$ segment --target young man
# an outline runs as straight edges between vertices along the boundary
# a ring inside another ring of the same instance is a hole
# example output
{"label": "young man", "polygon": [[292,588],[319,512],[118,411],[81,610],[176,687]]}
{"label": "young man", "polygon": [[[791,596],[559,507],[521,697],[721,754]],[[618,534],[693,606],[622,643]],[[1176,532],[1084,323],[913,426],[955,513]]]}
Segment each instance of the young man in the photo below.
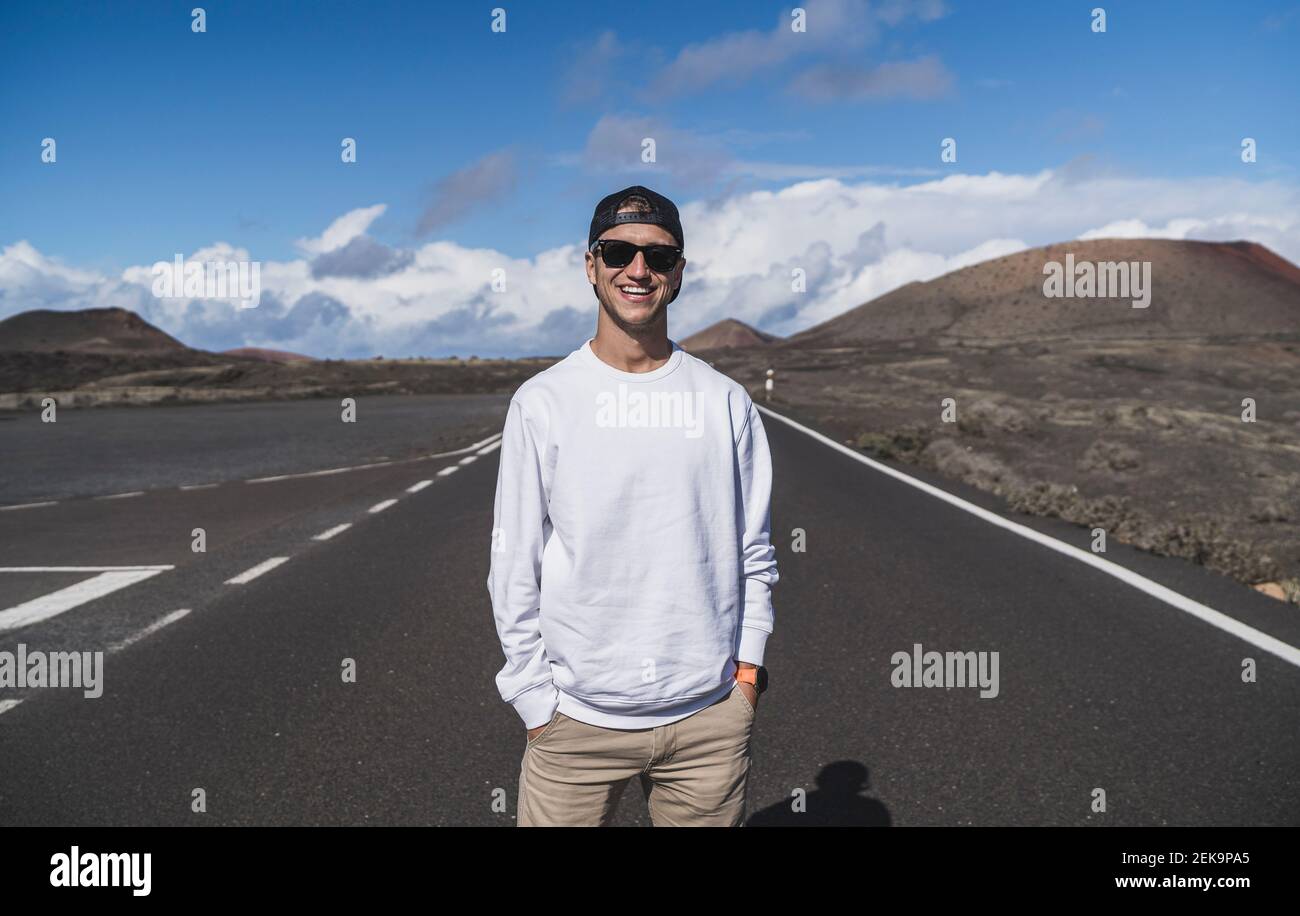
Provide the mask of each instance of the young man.
{"label": "young man", "polygon": [[501,442],[488,587],[506,663],[495,678],[501,697],[516,709],[527,731],[519,784],[518,825],[607,825],[627,781],[639,778],[654,825],[741,825],[744,818],[751,732],[759,693],[766,686],[763,652],[774,621],[770,590],[779,578],[768,524],[772,468],[763,423],[745,388],[685,352],[667,337],[667,309],[682,285],[684,238],[677,209],[667,198],[637,184],[600,201],[590,226],[586,271],[600,305],[596,335],[560,362],[521,384],[509,405]]}

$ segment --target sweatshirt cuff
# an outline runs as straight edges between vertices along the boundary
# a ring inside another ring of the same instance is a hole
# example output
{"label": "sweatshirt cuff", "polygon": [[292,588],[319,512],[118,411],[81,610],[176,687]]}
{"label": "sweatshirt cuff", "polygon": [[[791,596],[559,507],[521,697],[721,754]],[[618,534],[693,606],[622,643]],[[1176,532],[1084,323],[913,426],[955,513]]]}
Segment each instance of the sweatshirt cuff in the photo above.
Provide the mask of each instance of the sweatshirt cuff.
{"label": "sweatshirt cuff", "polygon": [[549,680],[524,692],[510,702],[523,721],[525,727],[529,729],[548,724],[554,716],[558,706],[558,692],[553,682]]}
{"label": "sweatshirt cuff", "polygon": [[760,666],[763,664],[766,641],[770,635],[767,631],[761,630],[754,627],[742,626],[740,643],[738,651],[737,660]]}

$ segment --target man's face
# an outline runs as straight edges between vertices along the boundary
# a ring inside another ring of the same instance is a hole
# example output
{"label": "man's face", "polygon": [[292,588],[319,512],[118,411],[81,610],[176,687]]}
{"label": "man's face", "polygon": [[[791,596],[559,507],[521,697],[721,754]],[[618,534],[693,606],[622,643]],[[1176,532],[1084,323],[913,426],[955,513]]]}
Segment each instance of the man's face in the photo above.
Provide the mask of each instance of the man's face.
{"label": "man's face", "polygon": [[[586,268],[589,281],[594,284],[597,295],[607,313],[623,329],[630,332],[655,325],[663,318],[668,300],[681,281],[685,258],[680,258],[676,266],[667,274],[655,273],[646,265],[644,253],[638,252],[629,264],[621,268],[610,268],[593,252],[586,253]],[[612,227],[598,238],[623,240],[639,245],[662,244],[676,246],[677,242],[671,233],[659,226],[634,223],[627,223]],[[645,294],[629,292],[628,288],[648,290]]]}

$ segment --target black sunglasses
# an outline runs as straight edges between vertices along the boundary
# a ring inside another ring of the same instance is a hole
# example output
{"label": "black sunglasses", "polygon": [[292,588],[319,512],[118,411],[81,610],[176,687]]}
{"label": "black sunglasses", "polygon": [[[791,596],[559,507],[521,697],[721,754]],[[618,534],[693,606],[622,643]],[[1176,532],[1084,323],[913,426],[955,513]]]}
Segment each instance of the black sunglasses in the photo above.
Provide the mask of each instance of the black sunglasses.
{"label": "black sunglasses", "polygon": [[591,250],[599,255],[609,268],[624,268],[632,262],[638,251],[643,253],[647,267],[656,272],[662,273],[672,270],[677,264],[681,256],[683,248],[659,244],[639,246],[627,241],[612,239],[602,239],[593,244]]}

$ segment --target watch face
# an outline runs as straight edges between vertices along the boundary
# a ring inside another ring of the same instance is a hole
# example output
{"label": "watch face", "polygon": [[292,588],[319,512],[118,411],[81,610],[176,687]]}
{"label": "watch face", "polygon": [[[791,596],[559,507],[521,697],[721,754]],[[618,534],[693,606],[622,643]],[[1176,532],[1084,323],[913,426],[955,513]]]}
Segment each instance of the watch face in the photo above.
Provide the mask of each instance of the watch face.
{"label": "watch face", "polygon": [[757,679],[756,686],[759,693],[765,692],[768,686],[768,673],[765,667],[761,666],[757,668]]}

